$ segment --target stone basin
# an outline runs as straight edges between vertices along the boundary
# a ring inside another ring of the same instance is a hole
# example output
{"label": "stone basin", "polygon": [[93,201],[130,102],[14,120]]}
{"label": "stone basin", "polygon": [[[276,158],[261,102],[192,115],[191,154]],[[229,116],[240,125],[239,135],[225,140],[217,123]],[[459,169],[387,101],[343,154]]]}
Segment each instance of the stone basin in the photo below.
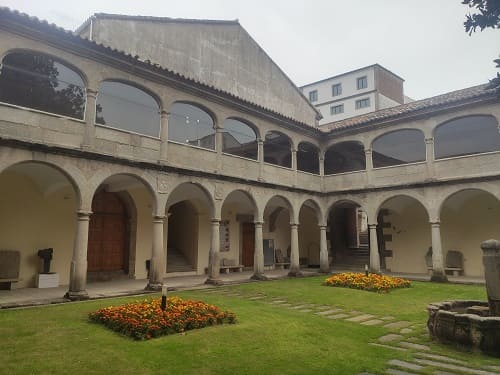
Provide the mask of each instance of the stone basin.
{"label": "stone basin", "polygon": [[431,338],[446,344],[453,344],[459,348],[470,351],[479,351],[496,357],[500,357],[500,316],[490,316],[488,302],[480,301],[446,301],[438,303],[432,303],[427,307],[429,315],[427,325]]}

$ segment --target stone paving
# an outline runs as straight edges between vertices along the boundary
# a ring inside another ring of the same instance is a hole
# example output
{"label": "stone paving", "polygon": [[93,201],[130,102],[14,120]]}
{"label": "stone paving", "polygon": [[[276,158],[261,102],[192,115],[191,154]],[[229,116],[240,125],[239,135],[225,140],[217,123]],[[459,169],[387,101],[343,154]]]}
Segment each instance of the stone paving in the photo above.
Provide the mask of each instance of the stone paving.
{"label": "stone paving", "polygon": [[[294,311],[313,314],[318,317],[367,326],[379,326],[387,329],[388,333],[369,344],[382,348],[395,351],[402,351],[410,354],[412,358],[408,360],[391,359],[387,363],[386,374],[401,375],[431,374],[436,375],[500,375],[500,366],[483,365],[478,367],[457,358],[431,353],[431,349],[428,345],[422,344],[422,340],[428,339],[427,329],[425,323],[413,324],[407,321],[400,321],[391,316],[383,316],[357,311],[347,311],[337,306],[329,305],[317,305],[301,302],[292,302],[283,297],[271,297],[263,294],[235,293],[224,287],[202,291],[206,293],[218,293],[237,298],[242,298],[254,303],[264,303],[276,308],[284,308]],[[364,372],[357,375],[374,375]]]}

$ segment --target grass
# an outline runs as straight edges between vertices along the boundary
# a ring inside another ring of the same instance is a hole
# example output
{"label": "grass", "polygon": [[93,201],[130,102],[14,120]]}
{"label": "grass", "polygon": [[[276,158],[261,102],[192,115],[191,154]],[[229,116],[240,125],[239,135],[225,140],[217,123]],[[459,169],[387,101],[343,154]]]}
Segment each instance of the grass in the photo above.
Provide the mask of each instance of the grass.
{"label": "grass", "polygon": [[[88,321],[87,315],[98,308],[137,300],[139,297],[100,300],[24,309],[0,311],[0,374],[57,374],[77,373],[94,374],[109,373],[132,374],[293,374],[325,373],[334,374],[383,373],[388,360],[409,358],[410,352],[399,352],[369,345],[391,330],[376,326],[370,327],[348,322],[331,320],[312,314],[274,306],[259,300],[253,301],[239,297],[232,297],[217,293],[211,294],[198,291],[176,293],[183,298],[199,299],[236,313],[238,324],[206,328],[140,342],[134,341]],[[282,297],[290,302],[332,305],[361,312],[392,316],[399,320],[408,320],[418,327],[418,341],[432,346],[435,352],[465,359],[472,364],[498,364],[498,361],[478,354],[457,353],[448,347],[431,343],[424,337],[427,314],[425,308],[428,303],[450,299],[486,299],[484,287],[446,284],[414,283],[412,288],[395,290],[388,294],[380,294],[356,290],[321,286],[322,278],[309,278],[245,284],[226,288],[248,295],[263,293],[268,296]]]}

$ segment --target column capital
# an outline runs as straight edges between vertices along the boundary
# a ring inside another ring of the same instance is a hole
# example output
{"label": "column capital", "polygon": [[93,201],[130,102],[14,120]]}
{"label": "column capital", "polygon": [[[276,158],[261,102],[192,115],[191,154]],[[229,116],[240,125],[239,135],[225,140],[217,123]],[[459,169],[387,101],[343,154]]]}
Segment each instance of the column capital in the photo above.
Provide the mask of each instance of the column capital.
{"label": "column capital", "polygon": [[327,229],[327,225],[318,225],[320,230],[326,230]]}
{"label": "column capital", "polygon": [[257,142],[260,146],[261,145],[264,143],[264,140],[260,138],[258,140],[257,138]]}
{"label": "column capital", "polygon": [[296,223],[290,223],[291,228],[293,229],[294,228],[298,228],[300,224]]}
{"label": "column capital", "polygon": [[371,229],[376,229],[378,225],[379,224],[368,224],[368,227]]}
{"label": "column capital", "polygon": [[371,156],[372,152],[372,149],[368,148],[365,149],[365,154],[370,154]]}
{"label": "column capital", "polygon": [[213,218],[210,220],[212,225],[216,225],[214,224],[220,225],[221,219],[219,218]]}
{"label": "column capital", "polygon": [[434,138],[432,137],[428,138],[425,138],[425,143],[428,144],[433,144],[434,142]]}
{"label": "column capital", "polygon": [[291,153],[297,153],[298,150],[295,148],[291,148]]}
{"label": "column capital", "polygon": [[98,94],[98,90],[96,89],[86,88],[86,96],[89,97],[96,99],[94,98],[96,98]]}
{"label": "column capital", "polygon": [[254,225],[257,226],[258,226],[262,227],[264,223],[263,221],[254,221]]}
{"label": "column capital", "polygon": [[161,215],[153,215],[153,222],[160,222],[164,223],[163,222],[166,217],[167,216]]}
{"label": "column capital", "polygon": [[440,221],[438,220],[436,221],[430,221],[431,226],[434,227],[439,227],[440,225]]}
{"label": "column capital", "polygon": [[171,113],[165,110],[161,110],[160,112],[160,116],[163,117],[167,117],[168,119],[168,117],[170,114]]}
{"label": "column capital", "polygon": [[89,220],[91,215],[92,215],[92,211],[81,210],[77,210],[76,213],[79,221],[80,220]]}

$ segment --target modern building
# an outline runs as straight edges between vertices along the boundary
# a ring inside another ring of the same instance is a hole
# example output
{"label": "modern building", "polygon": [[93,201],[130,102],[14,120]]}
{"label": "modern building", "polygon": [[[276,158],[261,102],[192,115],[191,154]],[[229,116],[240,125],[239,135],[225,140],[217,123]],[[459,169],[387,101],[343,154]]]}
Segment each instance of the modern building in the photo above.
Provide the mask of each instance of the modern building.
{"label": "modern building", "polygon": [[433,279],[442,280],[451,272],[478,277],[483,275],[479,243],[487,238],[500,238],[500,101],[496,92],[477,86],[335,122],[317,129],[319,113],[237,22],[95,15],[74,34],[24,14],[0,7],[0,286],[17,288],[34,287],[43,274],[38,249],[53,249],[50,271],[57,273],[60,285],[68,285],[68,298],[85,298],[87,281],[115,278],[148,279],[147,288],[159,289],[165,277],[207,273],[207,282],[218,283],[220,270],[240,265],[253,271],[253,278],[264,279],[268,269],[285,264],[290,266],[290,276],[300,275],[304,266],[328,273],[332,267],[369,265],[374,272],[389,271],[431,275]]}
{"label": "modern building", "polygon": [[336,121],[403,104],[412,100],[405,96],[403,89],[404,79],[378,64],[368,66],[347,72],[299,87],[303,93],[320,112],[323,118],[319,122],[319,126]]}

